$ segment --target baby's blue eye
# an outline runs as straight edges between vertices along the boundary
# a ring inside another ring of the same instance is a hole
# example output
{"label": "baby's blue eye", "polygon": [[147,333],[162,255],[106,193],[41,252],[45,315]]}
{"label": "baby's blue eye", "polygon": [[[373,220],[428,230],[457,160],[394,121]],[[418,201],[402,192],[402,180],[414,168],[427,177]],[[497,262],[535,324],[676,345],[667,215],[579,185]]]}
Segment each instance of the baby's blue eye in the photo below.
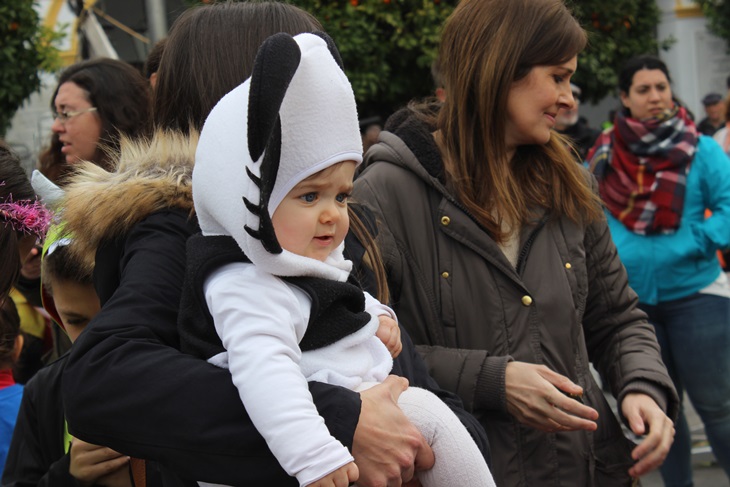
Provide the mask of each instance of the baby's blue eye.
{"label": "baby's blue eye", "polygon": [[347,201],[349,199],[350,195],[347,193],[339,193],[336,198],[338,202],[343,203]]}
{"label": "baby's blue eye", "polygon": [[304,200],[306,202],[311,203],[315,201],[316,200],[317,194],[313,192],[312,193],[308,193],[301,196],[300,198]]}

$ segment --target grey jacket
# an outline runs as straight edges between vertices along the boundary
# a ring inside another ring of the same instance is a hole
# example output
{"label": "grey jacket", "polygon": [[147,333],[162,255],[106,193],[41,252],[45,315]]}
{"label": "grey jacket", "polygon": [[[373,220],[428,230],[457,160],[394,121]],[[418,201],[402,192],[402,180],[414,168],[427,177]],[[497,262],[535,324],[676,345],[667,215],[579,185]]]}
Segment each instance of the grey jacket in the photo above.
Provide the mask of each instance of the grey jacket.
{"label": "grey jacket", "polygon": [[[643,312],[636,308],[637,297],[628,285],[626,272],[618,257],[604,219],[584,227],[565,218],[545,216],[521,229],[519,261],[515,269],[483,228],[463,208],[443,184],[443,165],[427,126],[404,111],[395,115],[366,156],[366,168],[355,182],[354,199],[371,207],[379,221],[378,241],[388,273],[394,309],[429,364],[430,371],[442,387],[457,392],[486,428],[492,451],[494,477],[499,486],[579,486],[630,485],[628,473],[632,443],[624,437],[619,424],[589,370],[590,361],[608,381],[619,402],[628,392],[646,392],[674,418],[678,409],[677,395],[661,360],[654,332]],[[520,424],[506,411],[505,368],[510,359],[543,365],[572,379],[584,389],[583,402],[599,411],[598,431],[548,434]]]}

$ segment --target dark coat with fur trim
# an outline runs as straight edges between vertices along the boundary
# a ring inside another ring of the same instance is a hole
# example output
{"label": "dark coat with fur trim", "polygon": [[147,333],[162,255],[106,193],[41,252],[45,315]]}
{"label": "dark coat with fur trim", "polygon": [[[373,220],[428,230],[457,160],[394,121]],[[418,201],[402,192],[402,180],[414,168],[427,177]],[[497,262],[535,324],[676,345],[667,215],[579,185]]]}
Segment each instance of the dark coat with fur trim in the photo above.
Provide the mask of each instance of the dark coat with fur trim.
{"label": "dark coat with fur trim", "polygon": [[[587,226],[579,226],[565,218],[546,218],[525,226],[520,235],[520,256],[515,269],[483,228],[464,209],[444,184],[443,164],[431,134],[432,130],[406,109],[394,115],[366,157],[366,168],[355,182],[354,198],[372,208],[380,222],[378,240],[387,268],[395,312],[416,343],[421,345],[432,374],[441,386],[458,393],[486,428],[493,454],[492,470],[497,484],[508,486],[559,485],[581,486],[630,485],[628,474],[631,446],[589,370],[589,362],[595,363],[619,399],[629,392],[640,391],[649,394],[674,417],[679,400],[663,365],[652,327],[638,307],[604,219]],[[518,423],[507,411],[504,385],[506,364],[512,359],[546,366],[584,387],[584,402],[599,411],[597,432],[544,433]]]}
{"label": "dark coat with fur trim", "polygon": [[[76,235],[77,251],[95,264],[95,283],[104,307],[75,342],[64,374],[63,391],[70,433],[91,443],[104,445],[131,456],[155,460],[168,468],[163,471],[163,485],[196,485],[192,479],[231,485],[298,485],[295,479],[286,475],[246,415],[229,372],[179,351],[179,337],[176,323],[185,271],[185,247],[188,237],[200,231],[191,213],[190,179],[196,140],[168,134],[158,134],[152,143],[123,147],[119,169],[114,174],[87,167],[67,190],[66,215],[68,228]],[[310,382],[310,392],[331,433],[350,449],[361,406],[359,395],[347,389]],[[437,388],[408,338],[403,335],[403,350],[392,372],[407,377],[412,384],[430,388],[454,409],[484,452],[488,451],[485,433],[475,418],[466,412],[457,397]]]}
{"label": "dark coat with fur trim", "polygon": [[[164,485],[195,485],[180,478],[238,485],[289,485],[293,480],[285,474],[252,424],[248,421],[229,372],[180,352],[176,323],[185,268],[185,247],[188,237],[199,231],[192,212],[190,180],[196,140],[168,134],[157,136],[153,143],[124,146],[118,171],[110,174],[89,166],[68,186],[65,212],[68,228],[76,235],[75,250],[95,264],[95,282],[103,307],[74,344],[64,376],[63,389],[70,434],[95,444],[101,444],[135,457],[156,460],[169,468]],[[332,433],[347,445],[351,444],[360,409],[359,395],[343,389],[316,384],[311,391]]]}

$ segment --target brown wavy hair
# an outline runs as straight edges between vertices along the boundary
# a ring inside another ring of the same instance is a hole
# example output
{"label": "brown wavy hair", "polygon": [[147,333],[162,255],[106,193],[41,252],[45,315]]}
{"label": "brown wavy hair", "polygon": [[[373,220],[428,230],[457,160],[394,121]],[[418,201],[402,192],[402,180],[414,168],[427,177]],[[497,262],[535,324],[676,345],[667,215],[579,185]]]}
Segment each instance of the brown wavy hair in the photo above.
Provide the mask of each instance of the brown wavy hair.
{"label": "brown wavy hair", "polygon": [[566,216],[577,222],[595,219],[600,215],[600,203],[560,136],[554,132],[547,145],[527,145],[518,147],[512,158],[508,158],[506,141],[507,99],[513,84],[527,76],[533,67],[558,65],[567,62],[579,53],[587,44],[587,35],[561,0],[462,0],[447,21],[442,34],[439,56],[446,93],[446,99],[438,114],[436,122],[447,173],[460,200],[498,242],[505,238],[501,223],[506,219],[514,228],[528,221],[538,209]]}
{"label": "brown wavy hair", "polygon": [[[55,110],[55,99],[59,89],[65,82],[72,82],[83,90],[92,106],[96,108],[101,121],[101,133],[96,154],[92,162],[108,170],[113,169],[113,155],[119,148],[120,135],[132,138],[148,135],[151,105],[149,84],[139,71],[126,62],[107,58],[99,58],[73,64],[62,72],[55,91],[51,99],[51,109]],[[52,163],[54,159],[48,159]]]}

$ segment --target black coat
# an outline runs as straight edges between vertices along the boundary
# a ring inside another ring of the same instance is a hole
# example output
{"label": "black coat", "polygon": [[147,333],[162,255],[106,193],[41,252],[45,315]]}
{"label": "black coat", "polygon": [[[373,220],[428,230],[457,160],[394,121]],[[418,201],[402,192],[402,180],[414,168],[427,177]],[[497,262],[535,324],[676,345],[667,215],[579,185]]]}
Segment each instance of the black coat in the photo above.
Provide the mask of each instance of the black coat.
{"label": "black coat", "polygon": [[[64,376],[63,390],[69,428],[73,435],[95,444],[102,444],[128,455],[157,461],[181,478],[233,485],[297,485],[296,479],[286,475],[247,416],[229,372],[179,351],[179,338],[176,324],[185,269],[185,246],[188,238],[199,230],[188,209],[171,208],[151,212],[120,234],[104,239],[96,251],[95,282],[103,307],[74,344]],[[359,394],[343,388],[317,383],[309,383],[314,402],[333,436],[350,449],[362,405]],[[437,388],[404,334],[404,349],[394,368],[394,373],[401,373],[417,386]],[[458,397],[444,391],[433,390],[455,410],[483,451],[487,451],[485,431],[472,416],[465,412]],[[86,205],[111,196],[108,192],[121,191],[119,183],[90,195],[86,186],[80,197],[89,199]],[[90,214],[78,218],[73,232],[85,232],[84,223],[98,215]],[[168,474],[164,485],[180,485],[181,481]]]}
{"label": "black coat", "polygon": [[61,398],[61,375],[67,360],[67,355],[41,370],[26,384],[2,479],[2,485],[11,487],[30,486],[71,486],[78,487],[79,483],[69,474],[69,455],[65,453],[64,436],[64,416]]}

